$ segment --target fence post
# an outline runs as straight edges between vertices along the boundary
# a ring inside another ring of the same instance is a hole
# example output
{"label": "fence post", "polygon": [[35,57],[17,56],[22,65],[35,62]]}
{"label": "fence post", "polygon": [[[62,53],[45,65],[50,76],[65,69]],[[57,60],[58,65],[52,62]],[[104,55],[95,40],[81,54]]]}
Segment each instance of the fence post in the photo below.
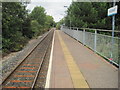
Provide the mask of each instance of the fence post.
{"label": "fence post", "polygon": [[94,50],[96,53],[96,49],[97,41],[97,30],[95,30],[94,41]]}
{"label": "fence post", "polygon": [[85,28],[83,31],[83,45],[85,45]]}
{"label": "fence post", "polygon": [[78,36],[79,36],[78,33],[79,32],[77,27],[77,36],[76,37],[77,41],[79,41]]}
{"label": "fence post", "polygon": [[77,30],[78,32],[78,27]]}

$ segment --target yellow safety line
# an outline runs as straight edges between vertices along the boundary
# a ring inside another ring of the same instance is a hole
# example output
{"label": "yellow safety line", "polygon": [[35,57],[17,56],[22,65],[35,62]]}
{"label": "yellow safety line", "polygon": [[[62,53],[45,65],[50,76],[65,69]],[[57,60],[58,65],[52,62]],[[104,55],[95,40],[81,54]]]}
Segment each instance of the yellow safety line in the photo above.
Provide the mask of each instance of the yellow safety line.
{"label": "yellow safety line", "polygon": [[89,88],[89,87],[86,81],[85,80],[85,79],[79,69],[72,56],[66,45],[62,39],[59,33],[58,34],[58,30],[57,32],[58,36],[61,44],[64,55],[66,60],[69,71],[73,82],[74,88]]}

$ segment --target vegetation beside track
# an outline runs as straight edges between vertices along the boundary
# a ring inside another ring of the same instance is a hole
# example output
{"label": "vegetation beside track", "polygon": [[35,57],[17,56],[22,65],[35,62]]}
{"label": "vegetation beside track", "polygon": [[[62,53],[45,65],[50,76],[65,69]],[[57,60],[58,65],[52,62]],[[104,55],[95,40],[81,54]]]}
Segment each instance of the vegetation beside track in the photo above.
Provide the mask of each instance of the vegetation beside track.
{"label": "vegetation beside track", "polygon": [[[111,31],[112,27],[112,17],[108,16],[110,17],[107,16],[107,12],[109,8],[113,6],[113,2],[71,2],[73,3],[69,6],[70,7],[64,6],[68,8],[66,12],[67,15],[59,22],[58,23],[56,26],[58,27],[56,28],[60,28],[60,25],[63,24],[66,26],[71,27],[69,26],[73,27],[84,28],[89,28],[104,29],[108,29],[106,30],[110,29]],[[115,20],[116,20],[115,25],[115,30],[120,30],[120,17],[119,13],[114,17],[116,17]],[[119,8],[120,3],[120,2],[116,2],[116,5],[118,5]],[[118,12],[120,12],[120,7],[119,9],[118,7]],[[70,24],[71,21],[71,26]]]}
{"label": "vegetation beside track", "polygon": [[31,13],[30,14],[28,10],[26,10],[26,5],[25,3],[17,2],[3,2],[2,5],[2,50],[3,56],[4,56],[12,52],[15,52],[21,50],[26,44],[30,39],[35,38],[40,35],[47,31],[53,26],[55,26],[55,23],[52,16],[46,15],[45,10],[44,8],[40,6],[41,7],[35,7]]}

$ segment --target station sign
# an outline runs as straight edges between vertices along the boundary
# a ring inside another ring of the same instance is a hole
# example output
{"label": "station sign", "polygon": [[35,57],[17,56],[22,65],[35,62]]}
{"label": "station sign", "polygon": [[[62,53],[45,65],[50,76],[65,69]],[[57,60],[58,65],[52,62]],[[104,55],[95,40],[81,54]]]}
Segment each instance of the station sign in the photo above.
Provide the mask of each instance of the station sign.
{"label": "station sign", "polygon": [[108,16],[112,16],[116,14],[117,14],[118,5],[117,7],[117,5],[108,9]]}

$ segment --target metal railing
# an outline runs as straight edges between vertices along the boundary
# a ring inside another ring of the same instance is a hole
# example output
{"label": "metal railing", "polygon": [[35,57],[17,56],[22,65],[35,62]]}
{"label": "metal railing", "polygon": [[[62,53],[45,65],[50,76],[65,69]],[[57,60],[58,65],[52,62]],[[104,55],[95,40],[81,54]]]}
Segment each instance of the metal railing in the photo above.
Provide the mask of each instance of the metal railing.
{"label": "metal railing", "polygon": [[[119,66],[118,51],[118,41],[120,41],[120,38],[116,37],[113,37],[114,41],[114,45],[112,46],[111,42],[112,36],[100,34],[96,32],[100,31],[111,32],[111,30],[107,30],[95,29],[83,28],[79,29],[75,27],[70,30],[69,28],[64,26],[64,27],[61,28],[61,30],[65,32],[67,34],[74,38],[78,41],[79,41],[84,45],[88,47],[102,56],[112,63],[118,66]],[[112,54],[112,59],[111,56],[111,52]],[[115,31],[118,32],[120,31]],[[113,50],[112,48],[113,46]],[[91,31],[93,32],[90,32]]]}

